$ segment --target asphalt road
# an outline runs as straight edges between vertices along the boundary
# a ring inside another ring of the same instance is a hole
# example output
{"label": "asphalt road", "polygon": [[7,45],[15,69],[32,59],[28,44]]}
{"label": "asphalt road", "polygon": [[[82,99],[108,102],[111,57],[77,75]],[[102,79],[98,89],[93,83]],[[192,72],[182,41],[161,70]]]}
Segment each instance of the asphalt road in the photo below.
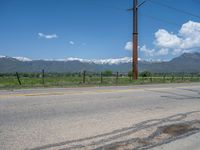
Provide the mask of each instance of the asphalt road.
{"label": "asphalt road", "polygon": [[[173,84],[130,86],[118,87],[65,88],[35,89],[18,90],[10,91],[4,90],[0,91],[0,150],[43,150],[86,149],[149,149],[160,150],[158,149],[183,150],[187,145],[190,150],[200,150],[200,84],[189,83],[187,84]],[[180,144],[183,140],[185,144]]]}

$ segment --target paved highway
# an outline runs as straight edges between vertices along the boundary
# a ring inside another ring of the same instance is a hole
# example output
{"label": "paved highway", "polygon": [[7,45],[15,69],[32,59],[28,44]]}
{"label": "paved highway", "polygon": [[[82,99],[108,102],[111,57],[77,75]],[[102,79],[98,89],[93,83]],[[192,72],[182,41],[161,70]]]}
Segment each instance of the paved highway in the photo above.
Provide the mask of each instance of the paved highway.
{"label": "paved highway", "polygon": [[[123,149],[155,149],[153,150],[166,149],[177,150],[187,146],[191,150],[197,150],[200,146],[200,116],[200,84],[194,83],[186,84],[170,84],[112,87],[71,88],[28,89],[11,91],[5,90],[0,91],[0,150],[50,150],[81,149]],[[183,140],[185,144],[180,144]]]}

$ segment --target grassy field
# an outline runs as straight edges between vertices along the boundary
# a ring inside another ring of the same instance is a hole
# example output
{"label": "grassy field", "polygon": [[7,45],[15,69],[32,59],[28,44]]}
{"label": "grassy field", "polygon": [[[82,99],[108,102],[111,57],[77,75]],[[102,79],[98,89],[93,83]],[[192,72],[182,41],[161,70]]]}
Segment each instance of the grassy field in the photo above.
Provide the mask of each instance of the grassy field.
{"label": "grassy field", "polygon": [[127,76],[118,77],[118,78],[114,76],[112,77],[108,77],[92,76],[86,76],[85,79],[85,84],[82,76],[73,76],[66,77],[62,76],[58,77],[45,77],[44,79],[40,77],[20,77],[21,85],[19,83],[16,77],[14,76],[7,76],[9,77],[3,76],[5,77],[0,77],[0,89],[21,88],[43,87],[73,87],[80,86],[102,86],[123,85],[133,85],[140,84],[161,83],[171,83],[192,82],[200,82],[200,77],[198,76],[191,76],[183,77],[171,76],[143,77],[139,77],[138,81],[131,80],[131,78]]}

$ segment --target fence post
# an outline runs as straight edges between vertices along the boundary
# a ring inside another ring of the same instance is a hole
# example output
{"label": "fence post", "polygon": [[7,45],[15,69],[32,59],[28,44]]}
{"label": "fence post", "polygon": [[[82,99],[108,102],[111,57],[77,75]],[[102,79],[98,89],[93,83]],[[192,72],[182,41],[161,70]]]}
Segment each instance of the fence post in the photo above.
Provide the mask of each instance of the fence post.
{"label": "fence post", "polygon": [[152,84],[153,80],[152,73],[150,79],[150,80]]}
{"label": "fence post", "polygon": [[172,77],[171,82],[175,81],[174,80],[174,75],[172,73]]}
{"label": "fence post", "polygon": [[79,72],[78,75],[78,77],[81,77],[81,72]]}
{"label": "fence post", "polygon": [[42,71],[42,84],[44,85],[45,84],[44,79],[45,75],[44,68]]}
{"label": "fence post", "polygon": [[165,82],[166,74],[164,74],[163,79],[164,84]]}
{"label": "fence post", "polygon": [[100,76],[101,80],[101,85],[103,82],[103,73],[101,72]]}
{"label": "fence post", "polygon": [[20,77],[19,76],[18,72],[16,72],[16,74],[19,85],[21,85]]}
{"label": "fence post", "polygon": [[116,78],[116,84],[118,84],[118,79],[119,73],[117,71]]}
{"label": "fence post", "polygon": [[132,74],[129,78],[129,81],[132,82]]}
{"label": "fence post", "polygon": [[144,83],[144,76],[142,76],[142,83]]}
{"label": "fence post", "polygon": [[83,83],[85,83],[85,81],[86,71],[83,71]]}
{"label": "fence post", "polygon": [[193,80],[193,74],[191,74],[190,82],[191,81]]}
{"label": "fence post", "polygon": [[184,79],[184,74],[182,74],[182,82]]}

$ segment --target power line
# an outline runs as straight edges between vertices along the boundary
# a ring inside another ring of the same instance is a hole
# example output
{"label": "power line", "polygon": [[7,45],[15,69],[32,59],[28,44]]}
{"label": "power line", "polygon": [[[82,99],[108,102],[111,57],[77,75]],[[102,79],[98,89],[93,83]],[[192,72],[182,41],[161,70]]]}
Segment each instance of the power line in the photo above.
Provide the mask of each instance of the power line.
{"label": "power line", "polygon": [[142,16],[150,18],[150,19],[162,22],[166,23],[171,25],[178,26],[180,27],[181,25],[177,23],[164,19],[160,18],[150,15],[144,14],[145,13],[140,13],[141,16],[142,14]]}
{"label": "power line", "polygon": [[199,3],[200,1],[200,0],[192,0],[195,2]]}
{"label": "power line", "polygon": [[200,0],[193,0],[193,2],[199,5],[200,4]]}
{"label": "power line", "polygon": [[107,4],[96,1],[87,0],[91,2],[90,5],[96,6],[100,7],[98,6],[102,6],[104,8],[118,10],[123,11],[127,9],[123,8],[120,7]]}
{"label": "power line", "polygon": [[181,13],[187,14],[187,15],[195,17],[200,19],[200,16],[187,11],[179,9],[169,5],[165,4],[164,3],[152,0],[150,0],[148,1],[161,6],[163,7],[167,7],[166,8],[174,10]]}

